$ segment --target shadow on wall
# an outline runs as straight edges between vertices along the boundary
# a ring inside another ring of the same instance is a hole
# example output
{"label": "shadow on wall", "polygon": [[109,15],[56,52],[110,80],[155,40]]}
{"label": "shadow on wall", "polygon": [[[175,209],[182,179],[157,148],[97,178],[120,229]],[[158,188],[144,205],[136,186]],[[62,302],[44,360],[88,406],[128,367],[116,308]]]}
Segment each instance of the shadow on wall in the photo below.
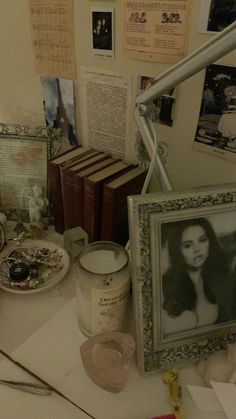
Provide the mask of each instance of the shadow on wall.
{"label": "shadow on wall", "polygon": [[0,122],[3,123],[10,125],[14,123],[15,124],[27,125],[36,126],[43,126],[45,125],[45,121],[44,116],[42,113],[38,113],[33,111],[29,109],[22,108],[22,107],[4,105],[0,106]]}

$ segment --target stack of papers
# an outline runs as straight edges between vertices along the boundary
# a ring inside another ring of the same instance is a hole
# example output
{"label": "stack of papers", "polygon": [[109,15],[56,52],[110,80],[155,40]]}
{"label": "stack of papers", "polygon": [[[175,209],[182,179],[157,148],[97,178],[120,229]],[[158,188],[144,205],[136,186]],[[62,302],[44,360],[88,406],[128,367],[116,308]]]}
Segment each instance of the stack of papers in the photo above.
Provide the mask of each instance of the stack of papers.
{"label": "stack of papers", "polygon": [[222,412],[222,419],[226,418],[229,419],[236,419],[236,385],[234,384],[211,381],[212,388],[208,388],[199,386],[189,385],[187,386],[191,394],[194,401],[199,409],[218,412]]}

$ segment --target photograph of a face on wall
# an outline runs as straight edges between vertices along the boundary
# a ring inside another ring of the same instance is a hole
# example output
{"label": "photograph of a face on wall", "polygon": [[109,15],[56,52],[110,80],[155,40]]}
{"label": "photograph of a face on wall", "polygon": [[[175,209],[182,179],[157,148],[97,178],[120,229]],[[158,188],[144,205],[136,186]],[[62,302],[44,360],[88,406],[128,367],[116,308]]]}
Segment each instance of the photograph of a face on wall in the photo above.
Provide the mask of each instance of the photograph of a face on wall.
{"label": "photograph of a face on wall", "polygon": [[113,29],[114,23],[113,19],[114,11],[113,9],[109,9],[100,9],[92,10],[92,50],[93,56],[103,58],[114,58],[114,44],[113,35],[114,31]]}
{"label": "photograph of a face on wall", "polygon": [[218,32],[223,30],[224,29],[236,20],[236,0],[211,0],[207,27],[207,31],[214,31]]}
{"label": "photograph of a face on wall", "polygon": [[60,129],[61,145],[60,151],[62,151],[69,146],[78,146],[78,141],[76,137],[75,122],[75,104],[74,97],[73,82],[70,80],[45,76],[41,76],[41,81],[43,100],[43,104],[45,119],[47,127],[56,128]]}
{"label": "photograph of a face on wall", "polygon": [[[174,118],[174,106],[176,98],[175,97],[175,88],[172,88],[163,93],[163,94],[155,99],[154,103],[156,108],[151,118],[154,122],[158,122],[165,125],[172,126]],[[141,94],[145,90],[149,88],[151,84],[155,77],[150,77],[142,75],[143,76],[138,76],[137,81],[137,96]]]}
{"label": "photograph of a face on wall", "polygon": [[200,216],[196,218],[187,218],[174,221],[161,223],[160,228],[161,251],[160,251],[162,300],[161,305],[161,315],[162,335],[163,339],[181,333],[193,334],[202,333],[204,328],[217,327],[222,323],[235,321],[236,317],[236,210]]}
{"label": "photograph of a face on wall", "polygon": [[198,150],[213,153],[220,157],[235,161],[236,159],[236,67],[225,66],[212,64],[206,70],[205,79],[199,116],[193,148]]}

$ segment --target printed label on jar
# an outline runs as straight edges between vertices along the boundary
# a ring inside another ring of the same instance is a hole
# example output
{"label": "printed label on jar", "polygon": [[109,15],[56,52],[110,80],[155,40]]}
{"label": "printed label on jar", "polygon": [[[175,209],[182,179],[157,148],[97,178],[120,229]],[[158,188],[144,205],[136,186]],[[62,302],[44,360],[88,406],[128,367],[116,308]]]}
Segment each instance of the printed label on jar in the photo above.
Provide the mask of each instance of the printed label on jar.
{"label": "printed label on jar", "polygon": [[92,334],[96,334],[115,331],[120,331],[124,328],[127,319],[128,311],[129,297],[130,285],[130,281],[127,281],[123,286],[115,289],[105,290],[91,289],[91,324]]}

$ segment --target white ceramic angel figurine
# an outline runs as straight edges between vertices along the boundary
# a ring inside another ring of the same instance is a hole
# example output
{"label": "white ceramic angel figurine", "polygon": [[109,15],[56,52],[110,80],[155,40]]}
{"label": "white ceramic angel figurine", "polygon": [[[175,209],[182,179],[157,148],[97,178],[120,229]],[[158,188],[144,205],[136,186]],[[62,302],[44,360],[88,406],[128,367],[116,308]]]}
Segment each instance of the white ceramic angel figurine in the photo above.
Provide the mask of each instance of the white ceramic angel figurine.
{"label": "white ceramic angel figurine", "polygon": [[32,194],[30,197],[28,205],[29,205],[29,215],[30,221],[31,223],[36,222],[42,222],[42,213],[45,209],[48,204],[48,200],[47,198],[43,196],[43,191],[42,187],[38,184],[35,184],[32,189]]}

